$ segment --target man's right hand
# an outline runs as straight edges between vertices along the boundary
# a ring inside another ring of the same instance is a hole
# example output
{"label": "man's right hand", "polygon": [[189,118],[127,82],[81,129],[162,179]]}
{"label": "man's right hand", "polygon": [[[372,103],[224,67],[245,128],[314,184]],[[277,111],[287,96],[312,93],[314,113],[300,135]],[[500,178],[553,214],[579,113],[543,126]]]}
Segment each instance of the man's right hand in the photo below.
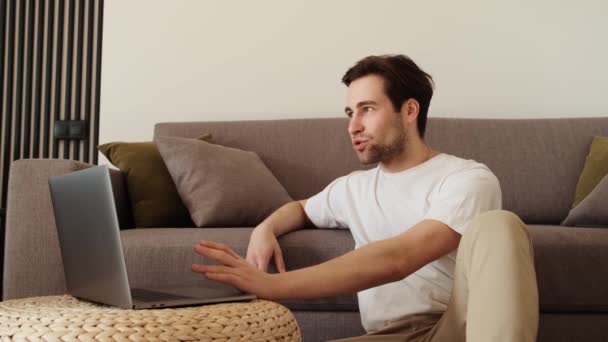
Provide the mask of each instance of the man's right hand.
{"label": "man's right hand", "polygon": [[269,261],[274,255],[274,262],[279,272],[285,272],[285,266],[281,250],[278,242],[272,230],[265,226],[260,225],[253,230],[247,250],[246,261],[262,271],[267,272]]}

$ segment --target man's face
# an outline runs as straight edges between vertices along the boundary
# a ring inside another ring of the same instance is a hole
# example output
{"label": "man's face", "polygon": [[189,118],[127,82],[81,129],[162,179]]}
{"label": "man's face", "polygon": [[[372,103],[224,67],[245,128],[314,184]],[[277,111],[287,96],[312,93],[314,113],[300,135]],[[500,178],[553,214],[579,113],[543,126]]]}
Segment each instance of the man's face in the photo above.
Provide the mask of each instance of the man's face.
{"label": "man's face", "polygon": [[371,164],[380,162],[387,163],[399,156],[405,149],[407,141],[407,136],[401,113],[395,111],[393,105],[384,91],[384,80],[378,75],[369,75],[351,82],[347,92],[347,106],[344,111],[350,119],[348,130],[353,146],[361,163],[366,164]]}

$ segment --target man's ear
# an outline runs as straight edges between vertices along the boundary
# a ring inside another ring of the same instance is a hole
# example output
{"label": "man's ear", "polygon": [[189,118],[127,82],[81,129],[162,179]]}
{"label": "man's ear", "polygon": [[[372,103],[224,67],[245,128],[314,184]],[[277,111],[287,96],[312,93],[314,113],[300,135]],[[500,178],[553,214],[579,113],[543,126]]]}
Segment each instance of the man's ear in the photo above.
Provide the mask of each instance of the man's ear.
{"label": "man's ear", "polygon": [[419,113],[420,107],[418,101],[413,98],[410,98],[407,100],[402,104],[401,111],[402,114],[405,114],[405,118],[408,123],[416,122]]}

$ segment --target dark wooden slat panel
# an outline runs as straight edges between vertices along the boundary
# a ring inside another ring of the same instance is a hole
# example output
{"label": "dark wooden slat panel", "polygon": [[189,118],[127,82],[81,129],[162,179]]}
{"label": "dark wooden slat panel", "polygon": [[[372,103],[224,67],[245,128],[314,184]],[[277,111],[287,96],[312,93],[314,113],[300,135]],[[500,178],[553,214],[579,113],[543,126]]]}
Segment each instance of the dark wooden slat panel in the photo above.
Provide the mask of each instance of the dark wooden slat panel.
{"label": "dark wooden slat panel", "polygon": [[[57,158],[63,148],[62,158],[74,159],[92,163],[98,163],[95,147],[99,140],[99,124],[101,69],[101,53],[103,33],[103,11],[104,1],[83,0],[0,0],[0,107],[2,118],[0,122],[0,150],[2,154],[2,170],[0,170],[1,208],[6,206],[8,175],[11,162],[21,158]],[[73,154],[68,140],[57,141],[52,136],[53,122],[63,119],[83,120],[89,127],[89,138],[76,142],[72,141]]]}

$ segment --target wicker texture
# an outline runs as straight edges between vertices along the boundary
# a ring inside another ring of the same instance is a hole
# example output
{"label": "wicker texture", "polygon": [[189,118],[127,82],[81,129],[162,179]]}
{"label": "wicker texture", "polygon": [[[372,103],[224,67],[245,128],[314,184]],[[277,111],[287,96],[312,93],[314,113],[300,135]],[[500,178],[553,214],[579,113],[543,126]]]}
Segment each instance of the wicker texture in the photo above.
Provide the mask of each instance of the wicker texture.
{"label": "wicker texture", "polygon": [[262,300],[239,303],[228,303],[193,307],[139,310],[127,310],[80,301],[69,295],[37,297],[0,302],[0,337],[1,341],[16,340],[72,341],[76,340],[91,341],[301,341],[300,330],[292,313],[282,305],[273,302]]}

